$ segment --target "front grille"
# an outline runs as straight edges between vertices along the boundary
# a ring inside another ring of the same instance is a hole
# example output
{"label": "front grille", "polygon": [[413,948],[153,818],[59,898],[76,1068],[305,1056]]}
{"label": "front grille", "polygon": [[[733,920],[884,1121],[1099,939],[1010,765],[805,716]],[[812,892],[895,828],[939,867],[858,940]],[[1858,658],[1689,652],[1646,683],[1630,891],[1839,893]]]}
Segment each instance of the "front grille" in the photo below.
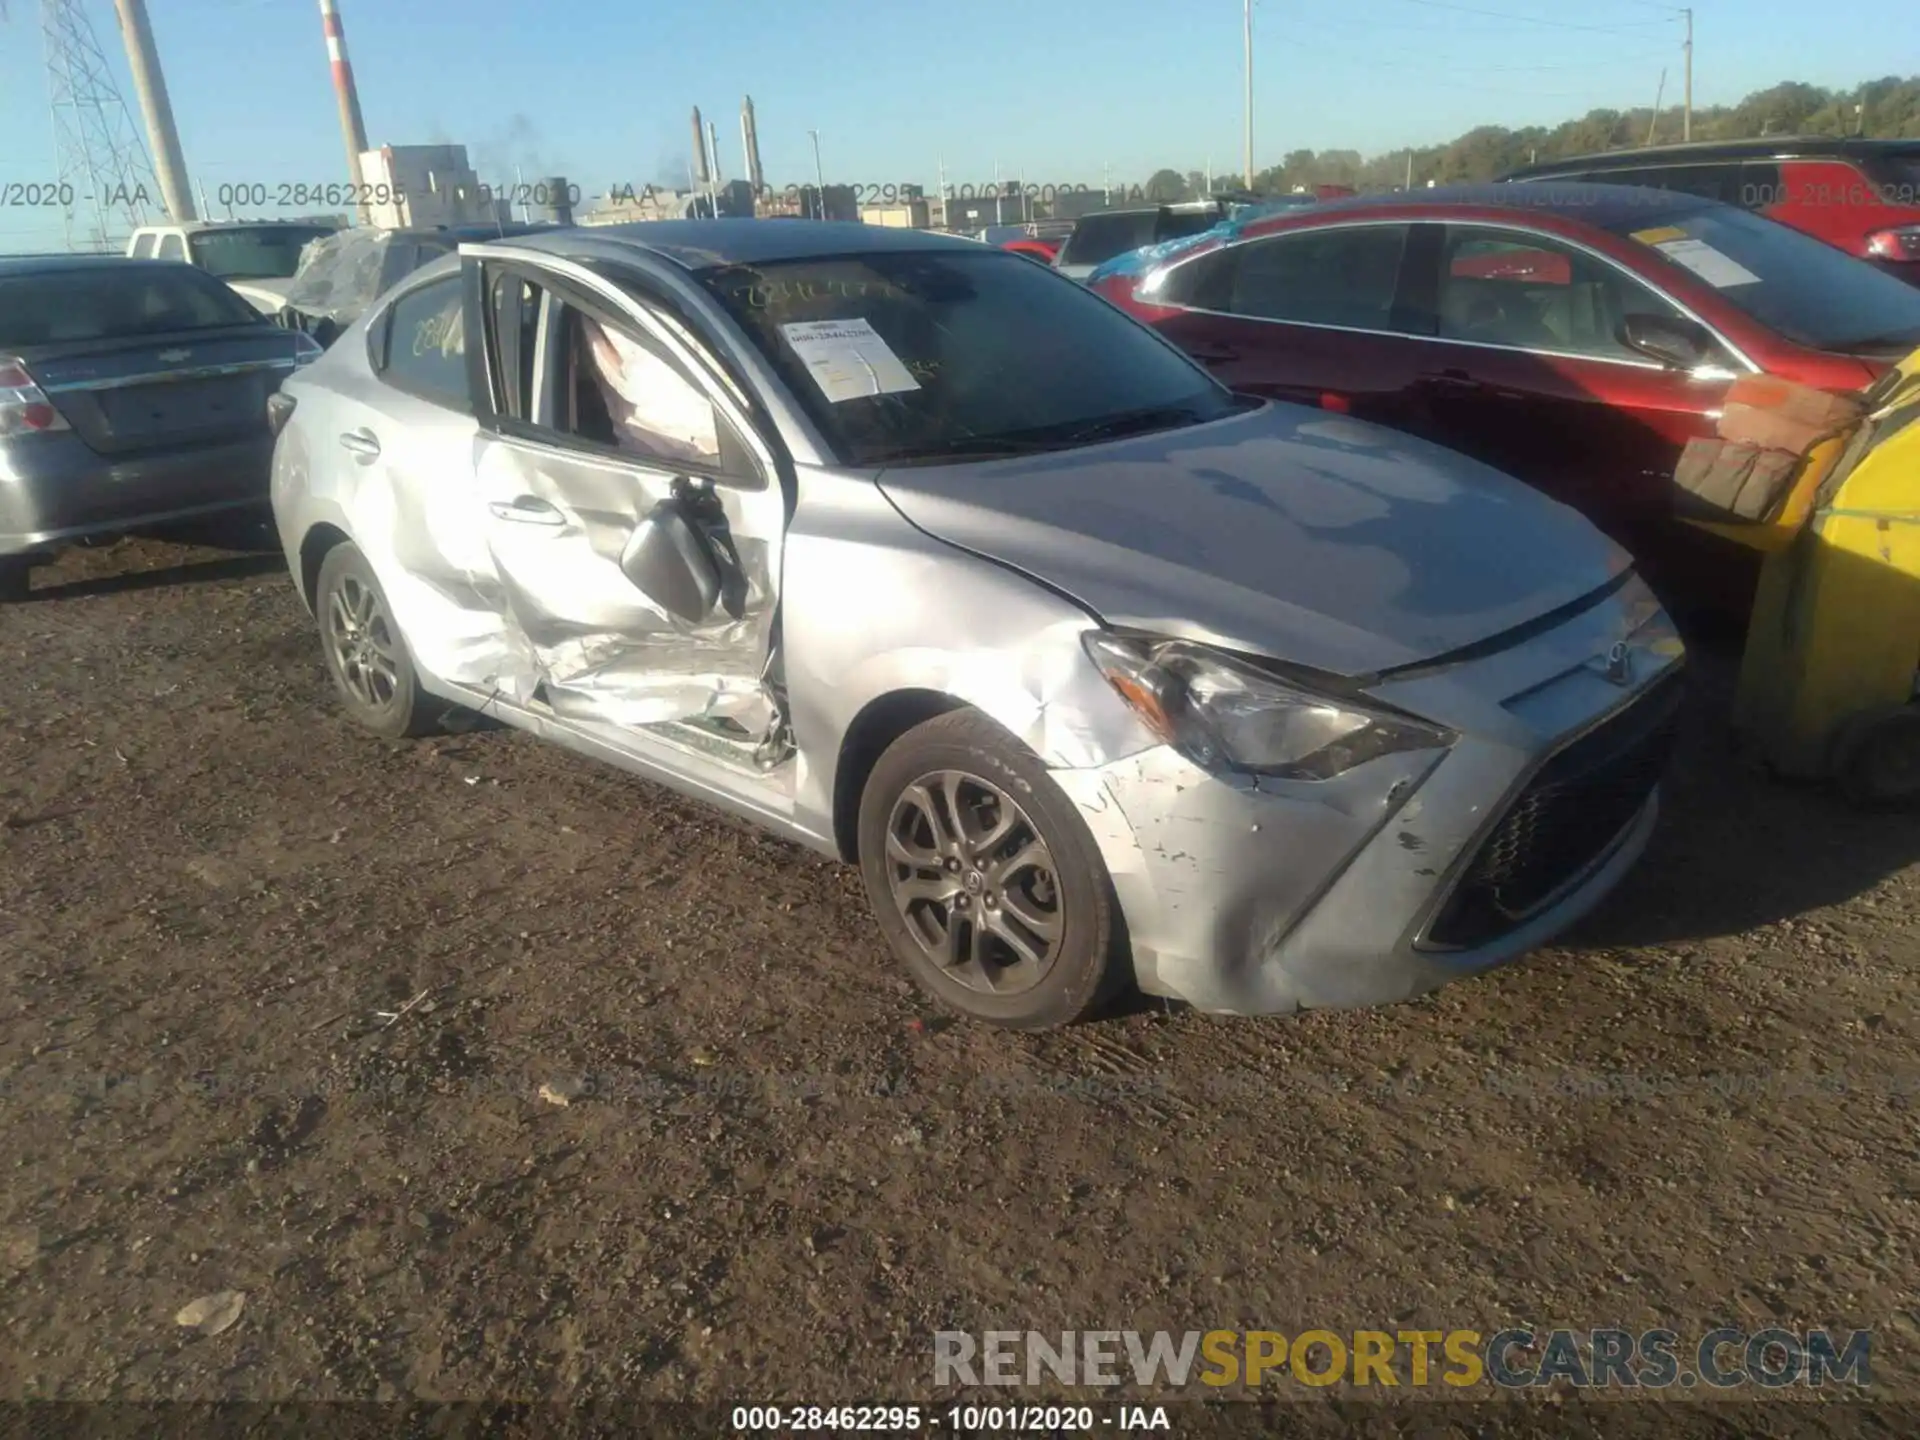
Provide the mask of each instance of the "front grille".
{"label": "front grille", "polygon": [[1600,859],[1640,811],[1667,769],[1676,734],[1683,687],[1677,671],[1657,682],[1642,699],[1554,755],[1534,775],[1482,843],[1427,935],[1426,944],[1449,949],[1477,947],[1494,941],[1523,923]]}

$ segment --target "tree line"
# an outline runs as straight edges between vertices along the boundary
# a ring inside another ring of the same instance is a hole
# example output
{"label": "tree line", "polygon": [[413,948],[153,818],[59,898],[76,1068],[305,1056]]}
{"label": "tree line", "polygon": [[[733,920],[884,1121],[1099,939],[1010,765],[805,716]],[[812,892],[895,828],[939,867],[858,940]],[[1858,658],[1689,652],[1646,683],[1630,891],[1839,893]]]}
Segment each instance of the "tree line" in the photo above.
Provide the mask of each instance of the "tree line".
{"label": "tree line", "polygon": [[[1255,190],[1266,195],[1331,184],[1366,191],[1403,187],[1411,173],[1413,186],[1489,180],[1522,165],[1638,145],[1677,142],[1683,134],[1684,109],[1597,109],[1553,127],[1479,126],[1441,145],[1397,149],[1367,158],[1356,150],[1295,150],[1255,176]],[[1736,104],[1694,109],[1692,139],[1706,141],[1794,134],[1847,135],[1920,139],[1920,76],[1882,78],[1841,91],[1792,81],[1752,93]],[[1162,168],[1144,182],[1147,197],[1165,202],[1205,195],[1208,180],[1203,171]],[[1240,188],[1239,176],[1215,175],[1214,189]]]}

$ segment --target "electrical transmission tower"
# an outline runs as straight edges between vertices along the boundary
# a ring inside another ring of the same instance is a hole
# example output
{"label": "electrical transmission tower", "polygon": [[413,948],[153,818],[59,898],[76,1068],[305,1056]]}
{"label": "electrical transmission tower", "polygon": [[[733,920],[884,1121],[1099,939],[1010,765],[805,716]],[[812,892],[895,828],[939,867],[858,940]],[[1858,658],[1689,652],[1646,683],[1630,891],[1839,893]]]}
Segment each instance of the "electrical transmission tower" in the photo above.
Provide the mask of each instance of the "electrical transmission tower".
{"label": "electrical transmission tower", "polygon": [[[60,186],[67,243],[70,249],[117,250],[126,233],[162,210],[161,193],[147,149],[104,55],[82,0],[41,0],[42,36],[54,133],[57,182]],[[0,0],[0,20],[7,19],[7,0]]]}

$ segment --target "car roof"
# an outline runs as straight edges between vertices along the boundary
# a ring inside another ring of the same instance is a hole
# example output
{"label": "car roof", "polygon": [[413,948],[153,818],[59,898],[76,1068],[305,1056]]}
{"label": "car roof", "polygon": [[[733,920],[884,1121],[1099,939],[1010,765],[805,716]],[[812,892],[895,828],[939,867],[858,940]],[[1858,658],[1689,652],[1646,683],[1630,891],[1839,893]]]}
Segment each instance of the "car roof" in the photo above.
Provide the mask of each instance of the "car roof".
{"label": "car roof", "polygon": [[0,256],[0,278],[23,275],[46,274],[109,268],[122,270],[130,268],[155,269],[164,267],[170,272],[190,268],[179,260],[138,259],[117,255],[81,254],[58,254],[26,256]]}
{"label": "car roof", "polygon": [[177,231],[193,234],[227,230],[241,230],[267,228],[313,228],[330,225],[335,222],[320,218],[291,219],[262,218],[251,220],[196,221],[138,226],[135,233]]}
{"label": "car roof", "polygon": [[955,250],[978,252],[982,247],[977,241],[920,230],[866,225],[858,222],[809,221],[802,224],[776,225],[745,219],[628,222],[616,225],[559,229],[512,237],[530,248],[616,259],[623,252],[645,252],[693,271],[739,264],[754,264],[868,253]]}
{"label": "car roof", "polygon": [[1509,211],[1519,214],[1546,214],[1608,228],[1619,222],[1652,214],[1676,215],[1718,207],[1719,202],[1682,192],[1645,187],[1578,182],[1521,185],[1495,182],[1459,185],[1328,199],[1302,209],[1297,216],[1283,213],[1275,219],[1317,221],[1346,214],[1384,209],[1409,210],[1466,208]]}
{"label": "car roof", "polygon": [[1702,141],[1605,151],[1535,163],[1509,171],[1507,178],[1556,173],[1600,165],[1636,165],[1669,162],[1710,162],[1715,160],[1841,156],[1865,157],[1920,153],[1920,140],[1875,139],[1860,137],[1807,135],[1803,136],[1775,136],[1736,140]]}
{"label": "car roof", "polygon": [[461,241],[477,241],[495,238],[514,238],[568,228],[549,222],[501,222],[465,224],[439,227],[433,226],[390,227],[362,226],[343,228],[324,238],[330,240],[357,240],[369,238],[434,239]]}

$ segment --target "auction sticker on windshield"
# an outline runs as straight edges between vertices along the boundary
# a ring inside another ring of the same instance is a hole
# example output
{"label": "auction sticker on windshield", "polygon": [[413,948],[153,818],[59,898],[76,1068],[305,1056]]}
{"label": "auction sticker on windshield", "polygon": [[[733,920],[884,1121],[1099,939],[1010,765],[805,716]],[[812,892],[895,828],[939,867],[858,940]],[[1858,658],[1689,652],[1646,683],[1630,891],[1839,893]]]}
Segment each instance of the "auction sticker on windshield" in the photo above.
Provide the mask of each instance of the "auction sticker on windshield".
{"label": "auction sticker on windshield", "polygon": [[1727,255],[1701,240],[1689,238],[1659,242],[1654,247],[1668,258],[1686,267],[1716,289],[1725,289],[1759,282],[1760,277]]}
{"label": "auction sticker on windshield", "polygon": [[834,403],[920,389],[917,381],[891,348],[865,318],[785,323],[779,329],[796,356],[802,361],[827,400]]}

